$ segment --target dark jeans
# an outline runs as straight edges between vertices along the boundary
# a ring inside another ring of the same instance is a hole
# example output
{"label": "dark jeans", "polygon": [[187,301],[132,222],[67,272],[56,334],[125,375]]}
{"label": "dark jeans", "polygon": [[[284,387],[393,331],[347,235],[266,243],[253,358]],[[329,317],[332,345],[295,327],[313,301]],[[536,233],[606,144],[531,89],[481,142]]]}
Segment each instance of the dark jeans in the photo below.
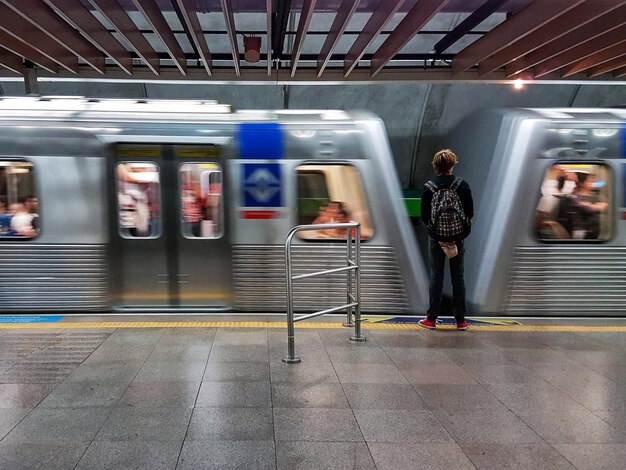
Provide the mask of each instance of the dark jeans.
{"label": "dark jeans", "polygon": [[[430,281],[429,290],[430,302],[427,316],[429,320],[434,321],[440,314],[442,293],[445,268],[445,262],[447,257],[437,241],[430,239],[429,244],[430,266]],[[450,265],[453,294],[453,313],[457,322],[465,321],[466,308],[465,303],[464,264],[464,246],[463,241],[457,242],[458,255],[450,259]]]}

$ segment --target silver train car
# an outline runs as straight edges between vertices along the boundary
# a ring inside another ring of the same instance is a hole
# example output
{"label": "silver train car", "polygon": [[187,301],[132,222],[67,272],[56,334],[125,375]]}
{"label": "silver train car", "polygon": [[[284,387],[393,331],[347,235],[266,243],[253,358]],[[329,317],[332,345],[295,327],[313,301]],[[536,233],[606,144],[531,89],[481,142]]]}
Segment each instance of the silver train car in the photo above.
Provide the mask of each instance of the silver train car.
{"label": "silver train car", "polygon": [[[284,241],[293,225],[316,222],[320,217],[359,220],[362,224],[362,302],[364,312],[401,314],[424,311],[428,298],[428,277],[405,209],[383,122],[371,114],[336,111],[233,111],[217,102],[105,100],[78,98],[1,98],[0,103],[0,312],[285,312]],[[306,272],[345,263],[345,242],[338,233],[306,233],[294,243],[294,272]],[[295,310],[315,310],[345,304],[345,274],[295,282]]]}
{"label": "silver train car", "polygon": [[472,233],[468,239],[465,268],[468,304],[473,314],[522,315],[623,316],[626,312],[626,109],[503,109],[486,111],[468,117],[460,123],[450,137],[449,144],[458,154],[461,161],[456,172],[468,180],[473,190],[476,207]]}

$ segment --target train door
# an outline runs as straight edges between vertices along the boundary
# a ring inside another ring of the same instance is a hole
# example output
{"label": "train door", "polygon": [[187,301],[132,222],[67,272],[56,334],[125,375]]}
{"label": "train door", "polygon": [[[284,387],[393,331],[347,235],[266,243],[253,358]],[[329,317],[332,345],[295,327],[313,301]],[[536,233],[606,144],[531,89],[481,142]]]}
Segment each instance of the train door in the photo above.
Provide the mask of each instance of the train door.
{"label": "train door", "polygon": [[112,235],[113,270],[118,294],[118,303],[121,309],[226,309],[230,307],[231,290],[230,279],[230,246],[227,236],[223,191],[224,167],[219,147],[208,145],[176,145],[120,144],[114,148],[114,162],[112,173],[115,184],[115,213],[112,218],[115,229]]}

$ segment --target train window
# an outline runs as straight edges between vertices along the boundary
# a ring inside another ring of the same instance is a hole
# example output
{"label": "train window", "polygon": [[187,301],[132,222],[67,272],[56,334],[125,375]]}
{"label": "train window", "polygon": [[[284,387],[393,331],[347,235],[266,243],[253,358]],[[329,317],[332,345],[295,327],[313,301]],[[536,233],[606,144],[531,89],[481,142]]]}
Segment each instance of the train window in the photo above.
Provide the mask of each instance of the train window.
{"label": "train window", "polygon": [[182,233],[187,238],[200,238],[204,239],[219,238],[223,235],[223,208],[222,185],[222,168],[216,163],[186,163],[179,166],[179,176],[182,223]]}
{"label": "train window", "polygon": [[119,234],[125,238],[155,238],[161,236],[160,181],[158,164],[150,162],[124,162],[117,165],[118,189],[118,210]]}
{"label": "train window", "polygon": [[34,238],[39,232],[39,225],[38,200],[35,194],[34,168],[32,164],[24,161],[0,161],[0,237]]}
{"label": "train window", "polygon": [[[366,239],[373,235],[367,204],[358,170],[354,166],[342,164],[330,164],[326,165],[312,164],[297,166],[297,198],[298,224],[315,224],[337,222],[357,221],[361,222],[361,238]],[[323,231],[309,231],[299,232],[299,237],[309,240],[346,238],[346,230],[325,230]]]}
{"label": "train window", "polygon": [[540,197],[535,216],[535,234],[537,239],[545,241],[607,241],[611,236],[611,202],[612,175],[608,166],[603,164],[573,163],[558,163],[551,166],[546,173],[540,191]]}

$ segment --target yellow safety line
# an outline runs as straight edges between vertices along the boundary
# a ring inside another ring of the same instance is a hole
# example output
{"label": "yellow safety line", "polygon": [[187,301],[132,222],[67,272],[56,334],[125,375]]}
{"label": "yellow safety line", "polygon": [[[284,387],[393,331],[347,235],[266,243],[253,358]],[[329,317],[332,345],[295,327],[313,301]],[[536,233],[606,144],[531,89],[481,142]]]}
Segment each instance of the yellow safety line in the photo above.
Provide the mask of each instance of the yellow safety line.
{"label": "yellow safety line", "polygon": [[[276,328],[287,328],[286,322],[261,321],[157,321],[135,322],[130,321],[120,322],[78,322],[62,321],[51,323],[0,323],[0,330],[15,329],[103,329],[128,328]],[[626,326],[574,325],[500,325],[480,324],[478,325],[470,325],[469,329],[476,331],[544,332],[626,332]],[[427,331],[418,325],[402,323],[395,324],[386,323],[362,323],[363,329],[376,330],[406,330]],[[341,323],[327,322],[302,322],[295,325],[298,329],[346,329]],[[455,325],[441,325],[436,329],[445,330],[455,330]]]}

